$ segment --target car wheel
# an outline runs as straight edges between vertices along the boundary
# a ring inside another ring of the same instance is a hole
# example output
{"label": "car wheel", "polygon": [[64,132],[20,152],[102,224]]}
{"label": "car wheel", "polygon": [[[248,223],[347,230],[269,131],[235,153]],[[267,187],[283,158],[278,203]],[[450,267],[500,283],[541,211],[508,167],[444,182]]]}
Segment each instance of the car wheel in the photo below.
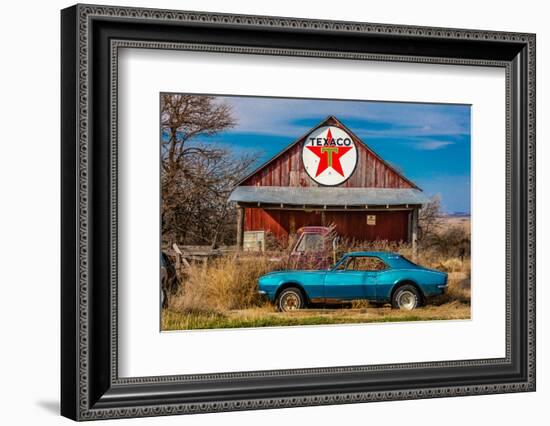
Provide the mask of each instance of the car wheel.
{"label": "car wheel", "polygon": [[415,286],[406,284],[400,287],[396,290],[392,298],[392,307],[396,309],[409,310],[413,310],[421,305],[421,295]]}
{"label": "car wheel", "polygon": [[279,311],[284,312],[288,312],[297,310],[301,309],[305,307],[305,302],[304,297],[301,291],[297,288],[293,287],[289,287],[281,291],[277,299],[277,307]]}

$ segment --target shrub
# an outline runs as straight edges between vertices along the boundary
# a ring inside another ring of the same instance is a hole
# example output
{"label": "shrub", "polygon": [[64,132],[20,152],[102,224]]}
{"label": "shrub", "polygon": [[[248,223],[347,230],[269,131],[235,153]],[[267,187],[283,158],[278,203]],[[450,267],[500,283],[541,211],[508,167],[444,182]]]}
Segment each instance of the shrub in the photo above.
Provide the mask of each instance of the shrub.
{"label": "shrub", "polygon": [[420,241],[420,249],[430,249],[435,250],[447,256],[465,257],[470,255],[470,233],[461,226],[453,225],[455,226],[450,226],[440,232],[432,234]]}
{"label": "shrub", "polygon": [[188,275],[176,297],[174,297],[170,307],[175,310],[201,312],[222,312],[228,310],[243,309],[259,305],[257,290],[257,279],[262,275],[270,271],[274,265],[264,256],[247,257],[225,256],[200,264],[191,265]]}

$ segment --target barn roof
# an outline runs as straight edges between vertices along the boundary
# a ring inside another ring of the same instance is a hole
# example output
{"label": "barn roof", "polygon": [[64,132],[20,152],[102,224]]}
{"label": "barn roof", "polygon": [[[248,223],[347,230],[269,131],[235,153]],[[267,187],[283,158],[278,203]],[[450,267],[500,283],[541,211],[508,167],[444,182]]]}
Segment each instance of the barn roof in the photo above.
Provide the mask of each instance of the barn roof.
{"label": "barn roof", "polygon": [[420,190],[412,188],[349,188],[327,187],[248,186],[240,186],[235,188],[228,200],[241,203],[282,204],[286,205],[307,206],[370,206],[420,205],[428,202],[426,195]]}
{"label": "barn roof", "polygon": [[405,176],[393,166],[381,157],[369,146],[351,130],[333,115],[329,115],[315,126],[310,129],[304,134],[295,140],[275,155],[256,168],[236,183],[236,187],[244,183],[250,178],[258,173],[272,163],[286,152],[293,148],[297,144],[302,142],[314,130],[327,125],[335,125],[341,128],[353,137],[383,164],[406,182],[408,183],[414,188],[421,190],[417,185]]}

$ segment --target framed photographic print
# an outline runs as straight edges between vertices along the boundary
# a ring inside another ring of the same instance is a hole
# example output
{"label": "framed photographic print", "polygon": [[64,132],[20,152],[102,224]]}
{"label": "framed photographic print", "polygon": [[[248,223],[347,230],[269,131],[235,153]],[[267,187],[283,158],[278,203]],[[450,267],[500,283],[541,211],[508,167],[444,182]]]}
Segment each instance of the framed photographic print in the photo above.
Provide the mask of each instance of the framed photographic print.
{"label": "framed photographic print", "polygon": [[61,414],[76,420],[148,416],[528,391],[535,391],[535,39],[532,34],[83,5],[62,10],[62,395]]}

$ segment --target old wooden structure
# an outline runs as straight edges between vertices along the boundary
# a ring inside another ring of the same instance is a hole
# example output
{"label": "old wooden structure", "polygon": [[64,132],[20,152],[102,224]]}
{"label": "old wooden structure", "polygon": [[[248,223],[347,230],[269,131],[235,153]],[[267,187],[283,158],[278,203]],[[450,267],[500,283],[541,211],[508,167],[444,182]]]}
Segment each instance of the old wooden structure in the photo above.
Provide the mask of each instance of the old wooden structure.
{"label": "old wooden structure", "polygon": [[311,131],[322,128],[341,129],[354,140],[357,156],[356,165],[344,182],[334,186],[324,186],[317,182],[304,166],[303,149],[304,143],[310,132],[298,139],[243,179],[234,189],[229,199],[238,205],[237,242],[242,247],[244,231],[264,231],[272,233],[277,239],[284,240],[302,226],[335,224],[338,235],[352,239],[363,240],[381,240],[410,242],[416,247],[419,209],[427,200],[422,190],[379,156],[335,117],[329,116]]}

